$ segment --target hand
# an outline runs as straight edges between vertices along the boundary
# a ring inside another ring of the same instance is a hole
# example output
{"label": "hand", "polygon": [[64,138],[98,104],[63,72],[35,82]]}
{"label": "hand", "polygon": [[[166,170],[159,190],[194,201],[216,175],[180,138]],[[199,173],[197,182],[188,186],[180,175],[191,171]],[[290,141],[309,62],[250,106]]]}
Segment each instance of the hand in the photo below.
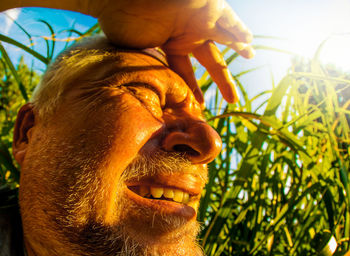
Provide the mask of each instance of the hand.
{"label": "hand", "polygon": [[190,53],[207,69],[213,80],[218,86],[225,100],[230,103],[238,101],[238,97],[234,81],[223,57],[213,41],[229,46],[246,59],[254,56],[254,50],[249,44],[252,39],[252,35],[228,4],[223,0],[108,0],[100,7],[98,1],[91,0],[89,8],[92,15],[98,17],[102,30],[111,41],[119,46],[135,48],[161,47],[165,51],[170,67],[182,77],[192,90],[200,103],[204,102],[202,93],[196,81],[188,54]]}

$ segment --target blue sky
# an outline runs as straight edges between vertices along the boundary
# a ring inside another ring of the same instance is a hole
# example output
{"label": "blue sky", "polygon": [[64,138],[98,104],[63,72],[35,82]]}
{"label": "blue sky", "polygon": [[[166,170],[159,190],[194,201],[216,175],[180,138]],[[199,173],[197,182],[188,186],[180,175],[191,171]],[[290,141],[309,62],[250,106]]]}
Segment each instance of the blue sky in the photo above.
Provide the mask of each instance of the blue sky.
{"label": "blue sky", "polygon": [[[240,15],[243,20],[252,30],[255,35],[272,36],[281,38],[281,40],[256,39],[254,43],[276,47],[294,52],[305,58],[312,58],[321,42],[328,37],[333,35],[325,45],[321,54],[321,61],[325,63],[332,63],[346,71],[350,71],[350,0],[249,0],[240,1],[231,0],[229,2],[236,12]],[[276,83],[284,76],[290,66],[291,55],[266,51],[258,51],[253,61],[247,61],[242,58],[232,66],[232,70],[248,69],[257,66],[264,66],[260,70],[255,72],[254,76],[250,75],[242,79],[250,95],[254,95],[259,91],[271,85],[271,73]],[[346,33],[348,35],[336,36],[333,34]]]}
{"label": "blue sky", "polygon": [[[0,24],[4,24],[4,26],[0,26],[0,33],[7,35],[26,45],[30,44],[28,37],[21,29],[16,26],[8,16],[15,18],[17,23],[18,23],[32,35],[35,43],[34,46],[34,50],[38,51],[46,57],[46,46],[45,41],[40,36],[48,36],[51,34],[48,28],[44,23],[40,22],[41,19],[52,25],[57,37],[62,39],[66,38],[68,34],[63,31],[74,27],[78,31],[84,32],[97,22],[95,18],[78,13],[67,11],[47,9],[45,8],[23,8],[21,9],[13,9],[6,13],[0,15]],[[23,53],[23,51],[13,46],[5,44],[7,50],[11,58],[16,61],[23,55],[28,64],[31,59],[29,54]],[[62,49],[66,43],[64,42],[57,42],[55,49],[55,53],[58,54]],[[35,67],[41,71],[46,66],[37,61],[35,63]]]}
{"label": "blue sky", "polygon": [[[254,35],[277,37],[281,39],[265,39],[257,37],[253,43],[265,45],[287,50],[294,52],[306,58],[311,58],[322,41],[331,35],[321,54],[321,60],[325,63],[332,63],[345,71],[350,71],[350,0],[229,0],[228,2],[252,31]],[[12,9],[8,14],[13,17],[31,34],[35,36],[35,50],[41,49],[43,54],[46,53],[44,41],[40,36],[50,34],[49,29],[37,20],[43,19],[53,25],[56,33],[73,26],[80,31],[84,31],[97,22],[95,18],[71,12],[38,8]],[[234,74],[255,67],[262,67],[257,71],[241,78],[251,97],[271,86],[273,79],[276,84],[285,75],[290,65],[291,55],[263,50],[259,50],[253,60],[247,60],[240,58],[229,66]],[[29,44],[28,37],[3,14],[0,14],[0,33],[8,35],[25,44]],[[6,45],[6,49],[14,60],[18,60],[23,53],[14,47]],[[34,64],[39,71],[45,67],[37,60]],[[58,53],[65,43],[60,43],[54,52]],[[31,63],[29,56],[25,55],[26,62]],[[59,37],[63,38],[68,34],[60,33]]]}

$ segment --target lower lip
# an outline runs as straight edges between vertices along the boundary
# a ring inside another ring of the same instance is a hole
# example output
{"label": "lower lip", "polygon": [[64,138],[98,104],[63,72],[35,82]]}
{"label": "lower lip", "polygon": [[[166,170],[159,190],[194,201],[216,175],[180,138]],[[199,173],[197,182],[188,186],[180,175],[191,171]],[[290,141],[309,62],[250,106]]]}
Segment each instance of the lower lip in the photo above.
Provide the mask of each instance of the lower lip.
{"label": "lower lip", "polygon": [[196,212],[192,207],[178,203],[173,202],[164,200],[148,199],[142,197],[138,195],[130,190],[126,188],[126,196],[136,204],[143,208],[145,207],[150,209],[163,215],[165,214],[167,215],[171,215],[186,218],[184,219],[190,220],[196,217]]}

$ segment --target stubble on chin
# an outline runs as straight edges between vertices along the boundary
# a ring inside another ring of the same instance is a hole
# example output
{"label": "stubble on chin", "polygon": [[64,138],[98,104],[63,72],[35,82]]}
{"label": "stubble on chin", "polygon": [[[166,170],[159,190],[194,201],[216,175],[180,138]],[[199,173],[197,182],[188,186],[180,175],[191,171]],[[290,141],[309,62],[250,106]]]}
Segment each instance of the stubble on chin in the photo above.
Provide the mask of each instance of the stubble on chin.
{"label": "stubble on chin", "polygon": [[[181,255],[198,256],[203,255],[202,250],[198,244],[196,238],[200,229],[200,225],[195,219],[187,220],[179,216],[169,216],[160,212],[155,212],[146,208],[141,208],[130,203],[122,193],[126,193],[120,189],[119,193],[121,193],[118,199],[118,211],[120,214],[118,217],[124,230],[124,236],[126,233],[128,238],[123,247],[138,251],[137,255]],[[204,185],[207,181],[207,169],[202,166],[194,166],[183,154],[177,153],[172,153],[161,151],[157,151],[150,154],[143,154],[138,156],[126,169],[123,173],[120,180],[121,187],[129,180],[137,178],[138,179],[149,176],[180,174],[191,174],[199,176]],[[132,255],[125,250],[123,255]]]}
{"label": "stubble on chin", "polygon": [[[195,219],[189,221],[177,216],[167,216],[159,212],[155,212],[145,208],[143,209],[130,203],[126,198],[125,193],[125,182],[130,179],[141,178],[145,176],[170,175],[176,172],[193,173],[200,176],[204,183],[207,179],[207,171],[203,167],[193,166],[183,155],[175,153],[169,153],[160,151],[147,156],[143,155],[138,156],[127,168],[123,173],[118,183],[118,187],[117,194],[115,198],[115,223],[111,226],[99,223],[92,219],[87,221],[83,226],[79,227],[71,226],[67,218],[65,218],[63,230],[64,236],[69,238],[70,243],[77,245],[76,251],[85,255],[158,255],[199,256],[204,254],[196,241],[196,237],[201,227]],[[74,208],[79,207],[79,201],[77,204],[69,206],[71,214],[74,214]]]}

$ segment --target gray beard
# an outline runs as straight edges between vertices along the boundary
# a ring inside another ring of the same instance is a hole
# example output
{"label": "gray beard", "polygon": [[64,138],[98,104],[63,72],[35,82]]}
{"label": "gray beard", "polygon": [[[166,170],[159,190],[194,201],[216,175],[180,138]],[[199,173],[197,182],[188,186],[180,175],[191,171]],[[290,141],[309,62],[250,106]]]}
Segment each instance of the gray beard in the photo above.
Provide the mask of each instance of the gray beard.
{"label": "gray beard", "polygon": [[[124,197],[119,196],[116,203],[119,207],[117,216],[120,221],[117,226],[107,227],[98,223],[92,219],[80,227],[72,226],[72,216],[75,216],[74,212],[80,202],[75,198],[70,198],[66,201],[77,203],[69,204],[65,203],[59,207],[65,209],[60,219],[56,217],[53,221],[57,224],[57,230],[61,230],[63,236],[69,244],[73,245],[76,255],[83,255],[90,256],[97,255],[110,256],[123,255],[127,256],[136,255],[153,256],[168,255],[199,256],[204,254],[196,241],[196,236],[199,231],[199,224],[195,221],[189,224],[184,219],[175,217],[157,216],[163,224],[163,228],[168,230],[169,234],[165,240],[161,241],[156,236],[147,241],[137,238],[137,230],[134,229],[136,233],[130,233],[128,227],[125,223],[129,220],[129,216],[122,215],[128,203]],[[140,178],[147,175],[170,174],[177,170],[192,170],[194,167],[188,160],[181,155],[176,153],[158,152],[149,156],[141,156],[134,160],[123,173],[119,182],[121,184],[128,180],[136,177]],[[89,186],[95,177],[84,177],[84,180],[79,180],[77,187],[71,188],[76,192],[71,195],[80,195],[79,188]],[[182,227],[187,225],[186,233],[182,232],[178,233],[174,229]],[[133,211],[143,211],[143,209],[130,209]],[[170,241],[171,246],[163,246],[163,242],[167,245]],[[206,181],[206,170],[205,176],[200,178]],[[147,214],[147,208],[142,214]],[[149,216],[149,219],[155,218],[155,216]],[[85,164],[85,166],[91,166],[90,164]],[[86,172],[93,175],[93,172]],[[94,193],[94,188],[90,193]],[[153,234],[151,229],[149,234]]]}
{"label": "gray beard", "polygon": [[141,244],[129,236],[125,234],[126,232],[122,230],[119,230],[119,235],[116,234],[116,229],[114,228],[109,230],[105,227],[94,224],[90,226],[87,225],[85,229],[78,233],[74,232],[74,234],[64,232],[71,238],[69,242],[80,245],[75,250],[76,255],[93,256],[101,255],[106,256],[115,256],[119,255],[126,256],[170,256],[174,255],[183,256],[203,256],[204,254],[199,245],[194,240],[191,247],[183,248],[181,247],[182,241],[176,241],[179,243],[171,248],[162,248],[158,246]]}

